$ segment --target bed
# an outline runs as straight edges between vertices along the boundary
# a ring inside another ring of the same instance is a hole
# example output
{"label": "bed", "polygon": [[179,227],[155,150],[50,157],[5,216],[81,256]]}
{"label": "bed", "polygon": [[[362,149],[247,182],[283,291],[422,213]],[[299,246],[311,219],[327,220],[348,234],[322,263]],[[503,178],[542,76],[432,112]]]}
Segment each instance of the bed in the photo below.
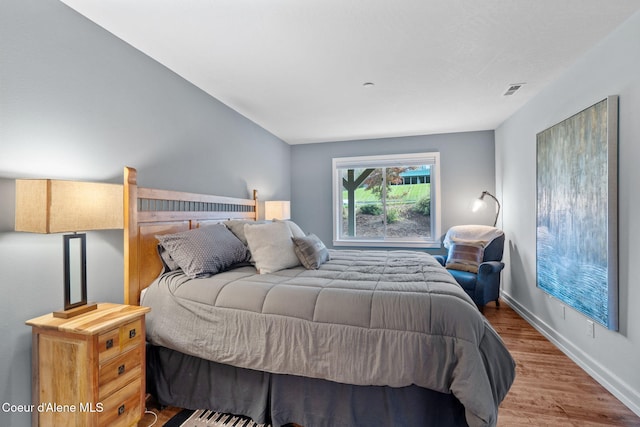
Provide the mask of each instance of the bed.
{"label": "bed", "polygon": [[[416,251],[329,251],[315,236],[306,234],[290,221],[258,222],[258,199],[235,199],[137,187],[135,169],[125,168],[125,302],[146,305],[152,309],[147,318],[148,364],[148,390],[163,404],[241,414],[277,426],[293,423],[307,427],[320,426],[392,425],[475,426],[496,425],[498,407],[514,380],[515,364],[501,339],[448,272],[430,255]],[[191,256],[216,245],[215,256]],[[201,267],[208,259],[214,267]]]}

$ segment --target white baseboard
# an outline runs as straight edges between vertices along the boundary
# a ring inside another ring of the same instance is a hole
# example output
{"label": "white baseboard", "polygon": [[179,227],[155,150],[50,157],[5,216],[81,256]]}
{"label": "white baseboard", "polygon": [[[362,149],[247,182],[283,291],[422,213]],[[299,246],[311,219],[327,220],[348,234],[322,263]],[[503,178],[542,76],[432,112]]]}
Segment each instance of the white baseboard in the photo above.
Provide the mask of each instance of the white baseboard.
{"label": "white baseboard", "polygon": [[638,416],[640,416],[640,394],[631,388],[619,378],[611,373],[607,368],[596,361],[586,353],[580,349],[533,313],[520,304],[508,294],[502,291],[501,296],[502,300],[508,305],[565,354]]}

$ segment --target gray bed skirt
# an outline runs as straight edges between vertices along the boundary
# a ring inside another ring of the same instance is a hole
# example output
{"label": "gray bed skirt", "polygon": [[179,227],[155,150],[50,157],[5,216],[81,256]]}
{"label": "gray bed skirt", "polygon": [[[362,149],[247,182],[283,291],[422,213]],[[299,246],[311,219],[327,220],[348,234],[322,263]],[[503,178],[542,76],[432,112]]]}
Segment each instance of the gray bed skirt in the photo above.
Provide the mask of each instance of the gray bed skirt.
{"label": "gray bed skirt", "polygon": [[445,394],[415,386],[397,388],[377,386],[356,386],[319,379],[269,373],[234,367],[209,361],[161,347],[147,345],[147,389],[161,404],[190,409],[206,409],[248,416],[258,423],[270,422],[275,427],[296,423],[305,427],[410,426],[442,427],[467,426],[463,405],[451,394]]}

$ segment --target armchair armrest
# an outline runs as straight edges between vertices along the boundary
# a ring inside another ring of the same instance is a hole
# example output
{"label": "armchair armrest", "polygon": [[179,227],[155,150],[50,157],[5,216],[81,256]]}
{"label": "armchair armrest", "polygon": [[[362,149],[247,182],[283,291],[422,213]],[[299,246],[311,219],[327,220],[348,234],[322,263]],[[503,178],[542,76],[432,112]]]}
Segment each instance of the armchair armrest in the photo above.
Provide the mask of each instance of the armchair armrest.
{"label": "armchair armrest", "polygon": [[492,274],[499,273],[505,266],[504,262],[496,261],[488,261],[480,264],[478,270],[478,276],[487,276]]}

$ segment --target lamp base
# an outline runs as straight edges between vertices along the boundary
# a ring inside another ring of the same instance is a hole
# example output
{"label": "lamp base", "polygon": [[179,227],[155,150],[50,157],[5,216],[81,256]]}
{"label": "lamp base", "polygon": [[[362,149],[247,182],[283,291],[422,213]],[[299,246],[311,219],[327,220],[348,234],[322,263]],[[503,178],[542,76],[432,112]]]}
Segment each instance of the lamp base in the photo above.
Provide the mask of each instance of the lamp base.
{"label": "lamp base", "polygon": [[53,312],[53,316],[57,318],[62,318],[66,319],[74,317],[88,312],[97,309],[97,303],[89,303],[87,304],[70,309],[66,310]]}

